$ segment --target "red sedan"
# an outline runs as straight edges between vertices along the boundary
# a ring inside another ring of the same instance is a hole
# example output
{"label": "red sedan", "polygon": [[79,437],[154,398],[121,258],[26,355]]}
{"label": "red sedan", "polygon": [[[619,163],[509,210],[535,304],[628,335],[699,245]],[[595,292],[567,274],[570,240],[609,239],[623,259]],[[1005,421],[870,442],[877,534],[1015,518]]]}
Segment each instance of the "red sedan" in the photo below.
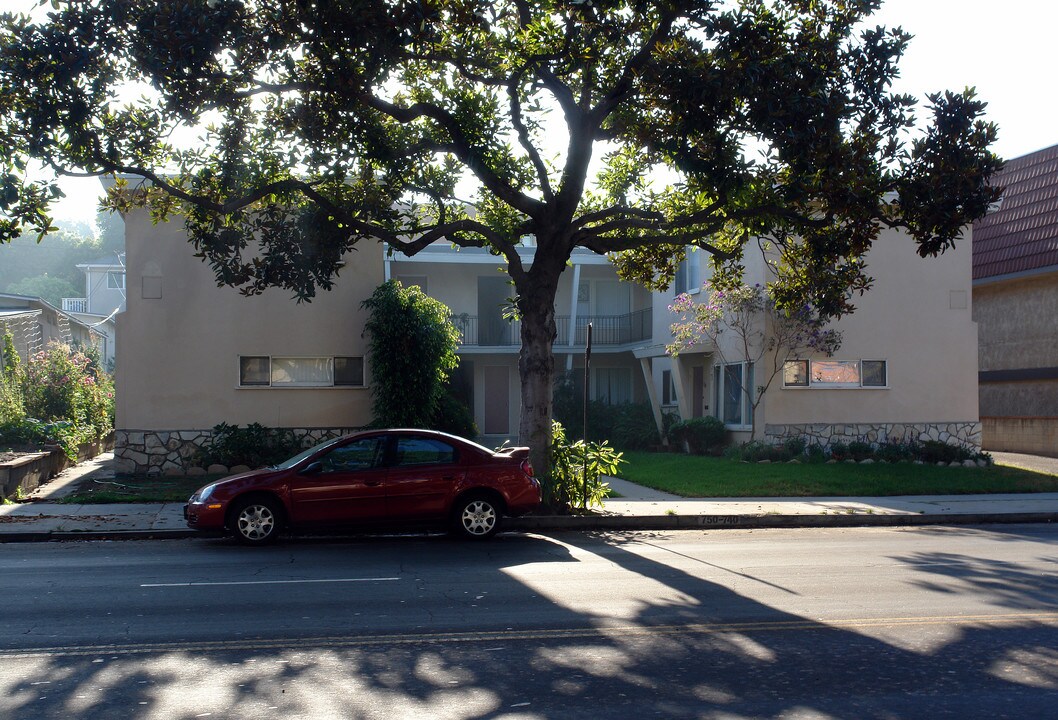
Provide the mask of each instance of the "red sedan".
{"label": "red sedan", "polygon": [[353,434],[317,445],[275,466],[235,475],[204,486],[191,496],[184,512],[189,527],[204,530],[228,529],[238,540],[252,545],[272,542],[283,529],[406,523],[447,523],[455,533],[471,539],[485,539],[497,532],[502,515],[518,516],[536,508],[541,500],[541,488],[528,461],[528,448],[507,448],[496,451],[445,433],[421,430],[378,430]]}

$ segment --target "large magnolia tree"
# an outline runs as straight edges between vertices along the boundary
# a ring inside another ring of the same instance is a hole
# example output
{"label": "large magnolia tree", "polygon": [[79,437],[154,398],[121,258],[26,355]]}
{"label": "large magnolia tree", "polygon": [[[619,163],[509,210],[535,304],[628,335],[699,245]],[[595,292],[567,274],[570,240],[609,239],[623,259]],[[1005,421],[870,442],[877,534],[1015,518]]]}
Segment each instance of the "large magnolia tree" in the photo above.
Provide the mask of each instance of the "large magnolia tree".
{"label": "large magnolia tree", "polygon": [[[53,183],[26,179],[30,158],[55,172],[144,178],[110,197],[113,208],[147,203],[157,218],[181,214],[192,245],[222,282],[250,294],[278,285],[304,301],[331,285],[348,253],[366,239],[411,256],[435,241],[488,249],[506,262],[521,318],[521,441],[532,446],[535,463],[546,463],[550,428],[556,288],[574,248],[610,255],[621,276],[663,288],[690,245],[714,256],[714,285],[738,284],[744,251],[768,237],[780,258],[771,293],[782,305],[809,302],[829,318],[850,311],[849,297],[871,284],[862,258],[882,228],[899,227],[913,235],[923,256],[942,252],[997,196],[986,182],[1001,163],[988,149],[996,133],[971,91],[930,95],[925,122],[912,116],[916,101],[889,89],[909,35],[869,24],[876,0],[453,0],[54,0],[32,18],[5,15],[0,28],[0,148],[7,167],[0,180],[1,237],[47,230]],[[533,235],[533,251],[519,241]]]}

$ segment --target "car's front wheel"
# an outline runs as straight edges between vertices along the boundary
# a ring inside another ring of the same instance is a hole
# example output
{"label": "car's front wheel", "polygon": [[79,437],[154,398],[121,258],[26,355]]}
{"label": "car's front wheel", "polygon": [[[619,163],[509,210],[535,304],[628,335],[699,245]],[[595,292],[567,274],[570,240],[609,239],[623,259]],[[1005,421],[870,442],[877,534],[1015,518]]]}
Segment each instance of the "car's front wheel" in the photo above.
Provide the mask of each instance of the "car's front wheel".
{"label": "car's front wheel", "polygon": [[500,504],[492,498],[484,495],[474,495],[463,499],[457,503],[453,515],[453,530],[456,535],[466,539],[481,540],[491,537],[498,531],[502,512]]}
{"label": "car's front wheel", "polygon": [[282,521],[283,513],[279,502],[271,498],[251,497],[238,502],[232,510],[230,527],[239,542],[252,545],[263,545],[275,540],[282,528]]}

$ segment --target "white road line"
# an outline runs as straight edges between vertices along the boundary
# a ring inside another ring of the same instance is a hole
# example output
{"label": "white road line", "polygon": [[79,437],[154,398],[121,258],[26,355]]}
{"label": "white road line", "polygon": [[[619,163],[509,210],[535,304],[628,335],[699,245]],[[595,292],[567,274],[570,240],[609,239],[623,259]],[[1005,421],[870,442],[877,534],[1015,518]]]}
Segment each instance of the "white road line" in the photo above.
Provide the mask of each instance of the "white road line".
{"label": "white road line", "polygon": [[205,582],[159,583],[141,584],[140,588],[181,587],[220,586],[291,584],[332,583],[398,581],[399,577],[380,577],[376,578],[352,578],[330,579],[282,580],[247,581]]}

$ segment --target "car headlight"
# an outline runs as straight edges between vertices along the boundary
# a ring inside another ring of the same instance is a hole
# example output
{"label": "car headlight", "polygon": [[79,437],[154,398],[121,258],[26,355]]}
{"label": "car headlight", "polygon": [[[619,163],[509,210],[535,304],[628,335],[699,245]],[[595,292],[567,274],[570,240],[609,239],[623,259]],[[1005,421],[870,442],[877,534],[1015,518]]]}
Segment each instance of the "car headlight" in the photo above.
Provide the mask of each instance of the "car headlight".
{"label": "car headlight", "polygon": [[193,501],[204,502],[208,499],[216,488],[219,483],[212,483],[198,490],[192,498]]}

